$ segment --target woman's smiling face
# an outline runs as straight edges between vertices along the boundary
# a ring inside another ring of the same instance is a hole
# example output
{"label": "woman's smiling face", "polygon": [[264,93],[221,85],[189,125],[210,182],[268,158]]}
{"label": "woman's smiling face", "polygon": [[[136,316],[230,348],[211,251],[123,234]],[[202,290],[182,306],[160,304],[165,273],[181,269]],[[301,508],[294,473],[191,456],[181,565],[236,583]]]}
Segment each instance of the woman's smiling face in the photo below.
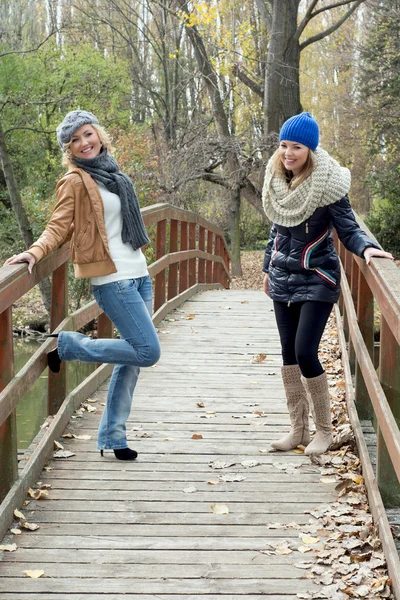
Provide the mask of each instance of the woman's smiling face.
{"label": "woman's smiling face", "polygon": [[96,130],[89,124],[85,124],[75,131],[72,136],[69,148],[73,156],[77,158],[82,158],[86,159],[93,158],[99,155],[101,151],[102,145]]}
{"label": "woman's smiling face", "polygon": [[281,140],[279,147],[279,152],[280,158],[286,170],[291,171],[294,176],[298,175],[307,161],[309,154],[309,148],[302,144],[286,140]]}

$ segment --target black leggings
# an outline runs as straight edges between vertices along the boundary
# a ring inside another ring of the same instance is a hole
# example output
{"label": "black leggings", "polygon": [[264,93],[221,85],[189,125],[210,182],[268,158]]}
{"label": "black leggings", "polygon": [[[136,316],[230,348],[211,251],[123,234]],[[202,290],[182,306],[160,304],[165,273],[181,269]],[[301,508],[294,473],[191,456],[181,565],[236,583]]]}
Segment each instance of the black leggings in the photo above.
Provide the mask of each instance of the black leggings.
{"label": "black leggings", "polygon": [[324,370],[318,358],[318,348],[326,324],[334,304],[325,302],[309,301],[294,303],[289,306],[285,303],[274,301],[274,309],[280,337],[282,349],[283,365],[289,365],[298,364],[304,377],[311,378],[321,375]]}

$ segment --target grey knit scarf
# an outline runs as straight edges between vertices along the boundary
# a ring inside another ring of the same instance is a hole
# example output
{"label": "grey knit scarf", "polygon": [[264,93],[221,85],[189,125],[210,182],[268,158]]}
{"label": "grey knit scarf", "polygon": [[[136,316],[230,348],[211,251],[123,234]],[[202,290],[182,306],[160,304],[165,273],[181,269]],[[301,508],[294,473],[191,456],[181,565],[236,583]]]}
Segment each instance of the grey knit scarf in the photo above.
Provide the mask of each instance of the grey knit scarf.
{"label": "grey knit scarf", "polygon": [[115,159],[104,148],[99,155],[93,158],[88,159],[72,158],[74,164],[89,174],[92,178],[101,183],[111,192],[119,196],[121,204],[122,222],[123,222],[121,235],[123,243],[130,243],[135,251],[150,242],[146,230],[141,214],[138,200],[134,188],[130,179],[127,175],[121,172]]}

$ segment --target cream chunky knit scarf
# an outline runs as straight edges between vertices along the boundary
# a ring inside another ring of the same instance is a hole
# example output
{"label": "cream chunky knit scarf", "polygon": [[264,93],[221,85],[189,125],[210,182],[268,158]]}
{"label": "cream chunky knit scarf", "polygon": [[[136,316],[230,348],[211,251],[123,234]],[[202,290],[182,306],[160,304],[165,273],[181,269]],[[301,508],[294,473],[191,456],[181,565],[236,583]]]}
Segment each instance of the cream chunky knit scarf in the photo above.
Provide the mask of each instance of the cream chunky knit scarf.
{"label": "cream chunky knit scarf", "polygon": [[271,169],[275,153],[267,164],[262,195],[264,211],[271,222],[287,227],[299,225],[312,215],[317,208],[329,205],[339,200],[349,192],[351,179],[350,171],[342,166],[321,148],[317,148],[315,154],[317,165],[311,175],[297,187],[291,190],[287,182],[279,176],[273,175]]}

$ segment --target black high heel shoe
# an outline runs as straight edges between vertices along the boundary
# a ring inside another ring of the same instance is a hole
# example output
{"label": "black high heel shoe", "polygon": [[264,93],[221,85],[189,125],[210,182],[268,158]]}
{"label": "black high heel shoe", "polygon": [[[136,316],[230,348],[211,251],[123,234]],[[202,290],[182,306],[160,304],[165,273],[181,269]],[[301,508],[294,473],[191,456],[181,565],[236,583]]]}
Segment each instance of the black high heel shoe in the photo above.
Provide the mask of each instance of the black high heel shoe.
{"label": "black high heel shoe", "polygon": [[[116,458],[120,460],[134,460],[137,458],[138,454],[135,450],[133,450],[128,447],[127,448],[119,449],[114,449],[113,451],[115,455]],[[103,455],[104,457],[103,450],[100,450],[100,454],[103,458]]]}

